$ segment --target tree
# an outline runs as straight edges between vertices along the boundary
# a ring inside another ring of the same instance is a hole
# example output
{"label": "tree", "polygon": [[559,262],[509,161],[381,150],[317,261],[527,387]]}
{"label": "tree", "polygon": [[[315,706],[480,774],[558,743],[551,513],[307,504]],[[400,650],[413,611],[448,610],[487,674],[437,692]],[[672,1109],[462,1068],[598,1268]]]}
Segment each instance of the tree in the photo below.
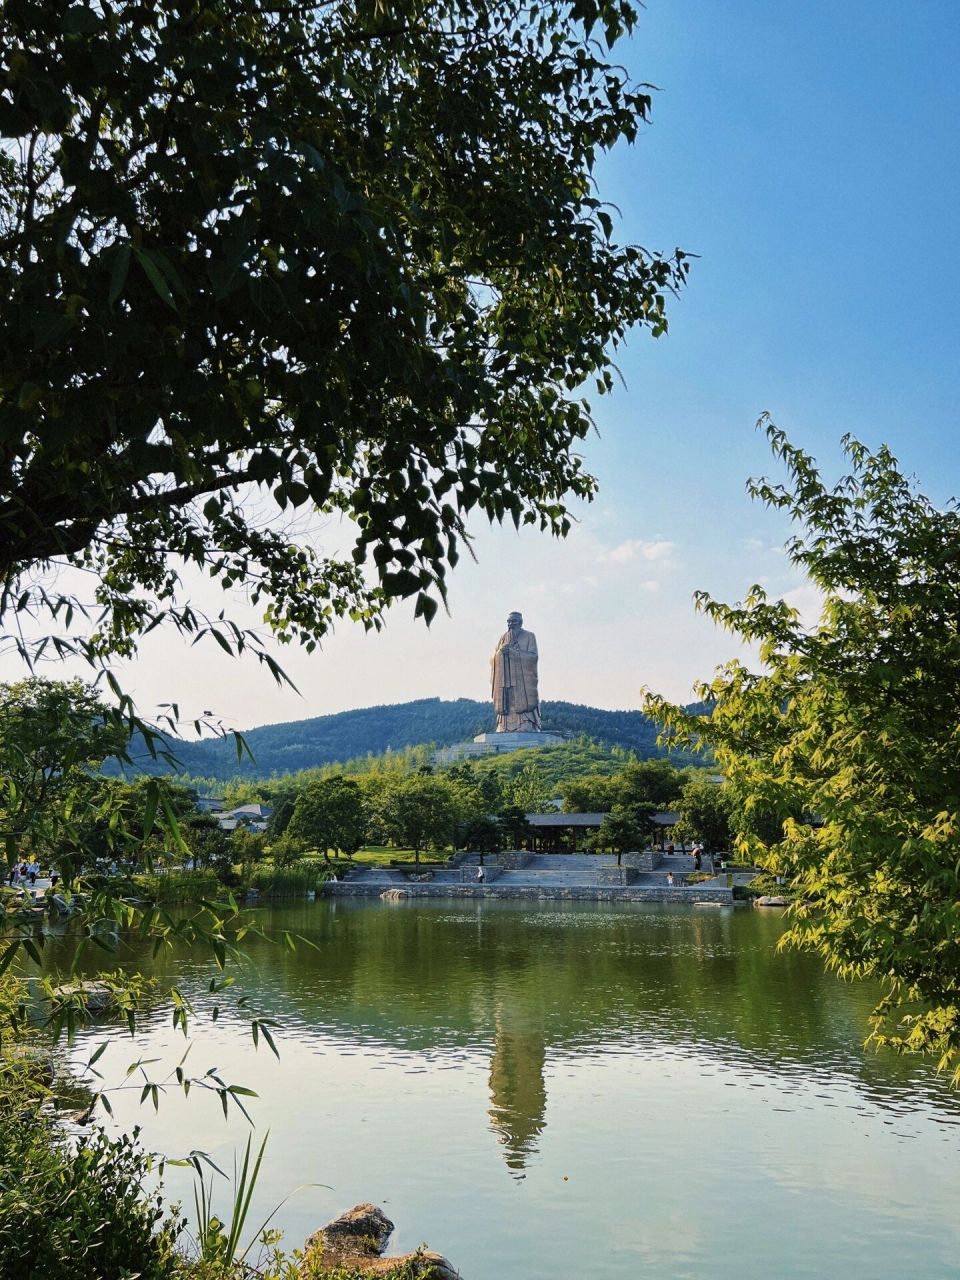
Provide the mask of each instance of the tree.
{"label": "tree", "polygon": [[604,815],[599,830],[589,839],[593,849],[616,852],[618,866],[622,865],[622,853],[643,849],[653,829],[653,815],[656,810],[649,802],[640,801],[633,805],[627,806],[618,805]]}
{"label": "tree", "polygon": [[524,809],[515,805],[510,805],[503,808],[498,816],[504,839],[509,842],[509,848],[519,849],[524,842],[530,840],[534,833],[534,828],[528,820]]}
{"label": "tree", "polygon": [[647,760],[628,764],[616,777],[618,802],[622,805],[629,805],[641,802],[651,803],[657,809],[668,809],[673,807],[679,799],[686,775],[669,762],[661,760]]}
{"label": "tree", "polygon": [[511,805],[519,808],[528,813],[542,813],[550,811],[552,807],[552,795],[550,787],[535,764],[527,763],[513,780],[509,789]]}
{"label": "tree", "polygon": [[[198,867],[206,865],[223,854],[226,839],[212,816],[196,812],[196,794],[189,788],[166,779],[125,779],[107,778],[85,772],[50,807],[40,844],[67,880],[73,875],[148,867],[154,858],[173,856],[178,863],[191,856]],[[160,823],[161,806],[168,817]]]}
{"label": "tree", "polygon": [[569,813],[605,813],[611,810],[617,802],[620,789],[619,776],[591,774],[565,782],[562,789],[563,803],[563,811]]}
{"label": "tree", "polygon": [[414,774],[394,783],[387,788],[382,798],[379,818],[388,838],[399,847],[411,848],[414,852],[415,862],[419,865],[421,851],[428,847],[443,848],[452,841],[462,813],[460,798],[455,787],[442,777]]}
{"label": "tree", "polygon": [[[227,587],[243,583],[281,637],[314,645],[339,615],[377,626],[389,600],[416,597],[416,612],[430,620],[462,545],[470,512],[566,533],[568,495],[589,499],[595,487],[576,450],[592,424],[582,387],[612,388],[611,350],[634,324],[665,331],[664,295],[684,283],[688,262],[618,243],[591,176],[599,156],[648,121],[652,98],[604,54],[636,20],[628,0],[552,0],[526,11],[507,0],[273,5],[237,0],[182,6],[115,0],[108,5],[6,4],[0,10],[0,483],[0,612],[82,607],[32,576],[36,567],[66,560],[96,571],[101,615],[92,636],[57,641],[97,661],[132,650],[143,630],[168,618],[185,632],[214,631],[230,650],[256,643],[253,634],[200,617],[179,594],[178,563],[195,563]],[[348,517],[356,542],[344,555],[326,557],[263,517],[274,502],[276,515],[314,510]]]}
{"label": "tree", "polygon": [[482,816],[469,821],[462,830],[460,842],[463,848],[478,851],[482,865],[484,854],[499,852],[503,847],[504,834],[502,822],[496,816]]}
{"label": "tree", "polygon": [[366,837],[368,817],[362,791],[355,781],[337,775],[310,784],[300,792],[287,828],[287,836],[303,848],[319,850],[327,863],[329,849],[351,855],[361,847]]}
{"label": "tree", "polygon": [[910,485],[885,447],[873,453],[848,436],[844,441],[851,472],[832,488],[824,483],[813,459],[763,418],[774,454],[786,464],[789,484],[751,481],[753,496],[792,517],[801,528],[786,550],[824,598],[819,624],[806,627],[794,609],[754,586],[742,605],[728,606],[701,594],[700,607],[722,625],[758,647],[763,667],[758,674],[739,662],[729,663],[701,693],[715,702],[712,715],[688,716],[654,697],[647,704],[682,742],[707,741],[745,804],[782,817],[782,840],[768,848],[748,834],[741,843],[766,868],[787,875],[800,891],[788,940],[818,951],[830,967],[847,976],[874,976],[884,985],[883,997],[873,1014],[874,1037],[899,1049],[933,1051],[960,1081],[960,647],[960,511],[938,509]]}
{"label": "tree", "polygon": [[708,850],[723,851],[729,848],[732,834],[731,819],[733,800],[729,784],[725,782],[717,783],[704,771],[698,771],[685,782],[680,797],[678,807],[684,833],[702,842]]}
{"label": "tree", "polygon": [[299,793],[292,790],[286,790],[274,799],[272,811],[268,820],[266,834],[269,839],[277,839],[285,834],[293,814]]}
{"label": "tree", "polygon": [[63,826],[65,801],[76,791],[92,792],[93,784],[88,774],[109,756],[125,750],[128,735],[107,717],[107,707],[94,689],[81,681],[61,682],[32,678],[17,683],[0,685],[0,810],[4,827],[35,842],[51,839]]}

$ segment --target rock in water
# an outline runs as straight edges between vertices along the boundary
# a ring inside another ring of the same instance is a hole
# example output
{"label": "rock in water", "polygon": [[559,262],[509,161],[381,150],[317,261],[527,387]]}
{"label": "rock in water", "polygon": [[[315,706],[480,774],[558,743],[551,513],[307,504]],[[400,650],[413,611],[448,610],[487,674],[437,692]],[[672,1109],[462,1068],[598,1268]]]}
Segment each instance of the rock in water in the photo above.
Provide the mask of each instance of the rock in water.
{"label": "rock in water", "polygon": [[395,1226],[378,1207],[367,1203],[358,1205],[335,1218],[319,1231],[308,1238],[299,1274],[306,1280],[343,1272],[378,1280],[389,1280],[407,1268],[406,1274],[429,1280],[459,1280],[459,1272],[441,1255],[423,1249],[400,1256],[383,1257],[382,1252]]}
{"label": "rock in water", "polygon": [[381,1255],[394,1229],[394,1225],[379,1207],[369,1203],[364,1203],[346,1211],[330,1222],[316,1234],[324,1237],[325,1247],[328,1252],[334,1249],[349,1249],[351,1253],[365,1252],[372,1256]]}

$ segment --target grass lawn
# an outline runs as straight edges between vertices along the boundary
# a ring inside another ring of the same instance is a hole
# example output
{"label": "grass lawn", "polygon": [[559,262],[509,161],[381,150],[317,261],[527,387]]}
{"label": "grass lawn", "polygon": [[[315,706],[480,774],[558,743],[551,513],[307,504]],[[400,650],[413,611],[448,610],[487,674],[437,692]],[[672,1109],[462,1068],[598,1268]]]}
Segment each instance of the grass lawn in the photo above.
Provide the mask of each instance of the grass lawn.
{"label": "grass lawn", "polygon": [[[363,848],[353,855],[352,859],[339,859],[340,865],[348,866],[351,862],[355,864],[374,866],[387,866],[393,861],[411,862],[415,859],[413,850],[383,846],[371,845]],[[441,861],[449,856],[449,851],[441,852],[430,850],[421,853],[421,861]],[[331,862],[335,867],[339,861],[331,856]]]}

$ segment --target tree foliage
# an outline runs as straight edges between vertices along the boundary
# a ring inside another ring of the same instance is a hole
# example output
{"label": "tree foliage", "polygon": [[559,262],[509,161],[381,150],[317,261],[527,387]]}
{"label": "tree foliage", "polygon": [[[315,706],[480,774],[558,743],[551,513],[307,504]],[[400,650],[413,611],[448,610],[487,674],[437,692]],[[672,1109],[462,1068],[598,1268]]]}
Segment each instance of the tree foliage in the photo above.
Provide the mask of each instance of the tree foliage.
{"label": "tree foliage", "polygon": [[682,834],[703,842],[706,848],[713,851],[723,851],[729,849],[734,827],[734,801],[730,783],[716,783],[706,772],[691,776],[684,785],[678,805]]}
{"label": "tree foliage", "polygon": [[378,820],[388,838],[397,846],[413,849],[417,863],[423,850],[429,847],[442,848],[451,843],[464,816],[464,797],[456,785],[441,777],[416,774],[391,784],[385,790],[380,803]]}
{"label": "tree foliage", "polygon": [[569,778],[562,787],[564,812],[608,812],[617,806],[627,808],[640,804],[648,804],[660,809],[670,808],[677,803],[689,771],[679,769],[669,761],[640,761],[632,760],[610,775],[590,773]]}
{"label": "tree foliage", "polygon": [[[225,585],[245,585],[281,637],[313,645],[339,615],[376,625],[386,601],[412,596],[428,621],[464,541],[469,513],[565,533],[568,495],[589,499],[595,487],[576,449],[592,423],[583,387],[611,388],[611,352],[632,324],[665,330],[664,294],[683,284],[687,262],[619,243],[590,176],[600,155],[621,140],[634,141],[652,103],[604,53],[636,20],[628,1],[409,0],[291,5],[222,0],[172,6],[149,0],[70,5],[12,0],[0,9],[0,551],[1,610],[52,608],[68,627],[77,604],[32,576],[36,567],[65,560],[96,571],[101,619],[80,647],[92,658],[130,650],[142,632],[166,617],[187,632],[214,631],[227,649],[251,643],[249,635],[200,617],[178,593],[178,564],[194,563]],[[327,556],[273,523],[276,512],[345,515],[353,544]]]}
{"label": "tree foliage", "polygon": [[598,851],[609,851],[617,854],[617,861],[620,866],[623,852],[638,851],[646,848],[654,829],[653,816],[657,807],[648,801],[639,801],[629,805],[616,804],[609,812],[605,813],[599,829],[589,839],[589,848]]}
{"label": "tree foliage", "polygon": [[832,488],[824,482],[813,459],[763,419],[775,455],[785,463],[790,482],[753,481],[750,492],[762,502],[791,516],[801,527],[786,547],[791,560],[824,597],[820,622],[809,628],[783,600],[770,600],[760,586],[753,586],[742,604],[729,606],[700,595],[700,607],[720,624],[759,648],[761,670],[733,661],[701,693],[716,701],[712,716],[687,716],[654,697],[647,704],[681,741],[708,740],[744,803],[779,818],[783,839],[769,847],[747,834],[743,844],[769,869],[787,875],[801,891],[787,939],[817,950],[842,975],[880,978],[885,994],[874,1015],[875,1037],[902,1050],[929,1050],[960,1079],[960,515],[953,505],[942,511],[912,487],[885,446],[874,453],[849,437],[844,440],[851,472]]}
{"label": "tree foliage", "polygon": [[0,820],[6,828],[36,842],[61,825],[66,801],[78,790],[89,793],[94,787],[88,772],[103,763],[105,758],[125,750],[127,735],[108,715],[108,708],[93,688],[80,681],[60,682],[31,678],[17,683],[0,685]]}
{"label": "tree foliage", "polygon": [[366,838],[368,815],[363,793],[356,781],[339,776],[313,782],[298,795],[286,833],[290,840],[297,842],[301,848],[319,850],[327,861],[329,850],[350,855],[358,850]]}

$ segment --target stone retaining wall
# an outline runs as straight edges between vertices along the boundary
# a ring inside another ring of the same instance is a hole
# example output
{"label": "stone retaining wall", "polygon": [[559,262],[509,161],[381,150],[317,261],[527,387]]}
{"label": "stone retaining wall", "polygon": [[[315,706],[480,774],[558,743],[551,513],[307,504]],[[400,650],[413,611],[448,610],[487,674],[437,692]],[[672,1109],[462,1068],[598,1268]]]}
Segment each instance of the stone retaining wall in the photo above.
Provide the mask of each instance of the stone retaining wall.
{"label": "stone retaining wall", "polygon": [[629,852],[622,855],[623,865],[646,871],[654,871],[662,861],[662,855],[657,850],[646,850],[642,852]]}
{"label": "stone retaining wall", "polygon": [[626,886],[637,880],[638,872],[633,866],[603,866],[597,869],[597,884],[602,886],[609,885],[617,885]]}
{"label": "stone retaining wall", "polygon": [[[484,884],[488,884],[497,879],[503,874],[503,868],[484,862]],[[474,865],[461,868],[461,882],[481,885],[477,880],[478,867]]]}
{"label": "stone retaining wall", "polygon": [[[538,886],[480,885],[473,883],[455,884],[412,884],[396,887],[403,898],[477,898],[581,901],[628,902],[711,903],[721,905],[732,905],[734,898],[731,888],[691,886],[687,887],[587,886],[570,887],[551,885]],[[387,887],[382,883],[327,883],[323,887],[323,896],[379,898]]]}
{"label": "stone retaining wall", "polygon": [[512,851],[502,851],[496,855],[498,866],[503,870],[521,870],[529,865],[534,855],[528,851],[514,850]]}

